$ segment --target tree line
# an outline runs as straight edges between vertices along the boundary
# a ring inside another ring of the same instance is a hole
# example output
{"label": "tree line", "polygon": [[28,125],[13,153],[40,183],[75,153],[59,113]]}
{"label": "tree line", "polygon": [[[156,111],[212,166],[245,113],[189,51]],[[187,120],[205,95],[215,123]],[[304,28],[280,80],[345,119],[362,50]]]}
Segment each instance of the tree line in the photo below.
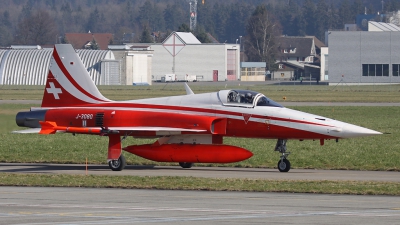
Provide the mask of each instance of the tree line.
{"label": "tree line", "polygon": [[[189,4],[187,0],[48,0],[2,0],[2,6],[0,10],[0,46],[8,46],[13,44],[34,45],[41,45],[65,42],[63,34],[88,32],[97,33],[113,33],[113,44],[132,42],[162,42],[167,35],[174,31],[189,31]],[[343,29],[345,23],[354,23],[356,15],[365,13],[372,14],[382,11],[396,11],[400,9],[400,0],[387,0],[383,2],[374,0],[228,0],[224,1],[214,0],[204,0],[204,4],[198,0],[197,28],[194,33],[202,43],[211,41],[205,33],[209,33],[220,42],[235,43],[242,36],[241,40],[245,45],[257,43],[257,37],[261,34],[273,36],[280,35],[297,36],[312,35],[323,41],[325,31],[329,29]],[[248,45],[249,57],[264,61],[269,59],[260,56],[260,52]],[[255,24],[256,18],[267,20],[267,24]],[[271,48],[271,44],[263,43],[267,48]]]}

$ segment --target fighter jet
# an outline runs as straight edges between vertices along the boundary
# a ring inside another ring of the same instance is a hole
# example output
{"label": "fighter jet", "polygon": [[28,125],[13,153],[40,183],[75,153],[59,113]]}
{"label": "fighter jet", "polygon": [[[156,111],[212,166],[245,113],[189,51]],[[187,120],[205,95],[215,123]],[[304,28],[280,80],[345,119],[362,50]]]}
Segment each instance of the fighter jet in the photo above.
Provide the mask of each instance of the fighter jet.
{"label": "fighter jet", "polygon": [[[190,168],[195,163],[228,163],[241,161],[249,158],[253,155],[251,151],[240,147],[224,144],[224,137],[271,139],[277,139],[277,143],[273,149],[281,154],[277,166],[278,170],[282,172],[288,172],[291,168],[286,145],[288,139],[307,140],[319,140],[322,146],[325,140],[336,140],[344,138],[362,137],[381,134],[380,132],[328,118],[286,108],[261,93],[253,91],[232,89],[210,93],[196,94],[185,83],[186,95],[126,101],[117,101],[109,100],[101,94],[92,80],[75,50],[68,44],[57,44],[54,48],[41,106],[25,112],[19,112],[16,116],[16,122],[18,126],[31,128],[18,132],[23,133],[54,134],[58,132],[97,135],[108,137],[108,165],[114,171],[120,171],[126,166],[126,158],[121,154],[123,150],[147,159],[159,162],[176,162],[183,168]],[[137,138],[157,138],[153,144],[133,145],[122,148],[121,141],[130,136]]]}

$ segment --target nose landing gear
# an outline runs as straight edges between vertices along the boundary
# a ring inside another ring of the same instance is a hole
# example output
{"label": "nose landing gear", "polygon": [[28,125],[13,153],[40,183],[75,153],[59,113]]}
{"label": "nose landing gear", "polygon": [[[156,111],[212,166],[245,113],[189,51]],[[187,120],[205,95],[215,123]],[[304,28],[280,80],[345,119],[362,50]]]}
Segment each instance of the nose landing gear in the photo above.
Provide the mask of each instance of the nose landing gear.
{"label": "nose landing gear", "polygon": [[277,166],[279,171],[282,172],[287,172],[289,171],[291,166],[290,161],[286,158],[289,156],[290,152],[287,152],[286,144],[287,140],[285,139],[278,139],[275,149],[276,152],[277,150],[280,154],[281,153],[280,159]]}

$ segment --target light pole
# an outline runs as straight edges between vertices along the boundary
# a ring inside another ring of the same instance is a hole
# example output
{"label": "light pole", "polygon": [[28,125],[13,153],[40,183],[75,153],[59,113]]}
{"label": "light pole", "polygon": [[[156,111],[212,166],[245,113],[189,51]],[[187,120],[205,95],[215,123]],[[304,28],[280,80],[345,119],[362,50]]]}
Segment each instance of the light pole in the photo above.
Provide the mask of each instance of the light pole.
{"label": "light pole", "polygon": [[240,45],[240,52],[242,48],[242,46],[241,42],[242,36],[239,36],[240,42],[239,41]]}
{"label": "light pole", "polygon": [[241,42],[242,36],[239,36],[240,41],[239,44],[240,42],[239,56],[239,60],[240,64],[239,62],[240,66],[239,64],[240,72],[240,80],[242,76],[243,75],[242,72],[243,74],[242,69],[242,63],[241,65],[242,60],[242,56],[241,51],[242,47]]}

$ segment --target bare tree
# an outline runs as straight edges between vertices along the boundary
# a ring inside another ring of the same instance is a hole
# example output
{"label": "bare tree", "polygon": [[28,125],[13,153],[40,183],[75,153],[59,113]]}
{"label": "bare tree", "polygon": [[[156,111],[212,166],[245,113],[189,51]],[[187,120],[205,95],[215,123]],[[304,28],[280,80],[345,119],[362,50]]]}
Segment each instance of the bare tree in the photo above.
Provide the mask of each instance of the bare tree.
{"label": "bare tree", "polygon": [[48,12],[44,10],[40,10],[29,16],[23,19],[18,25],[18,29],[16,33],[16,40],[15,40],[18,44],[31,45],[35,45],[54,44],[58,38],[56,26],[54,19],[50,16]]}
{"label": "bare tree", "polygon": [[271,67],[275,64],[277,52],[277,47],[275,38],[280,35],[280,26],[278,22],[276,22],[272,16],[267,10],[265,6],[262,5],[257,7],[253,14],[249,19],[246,28],[248,34],[245,39],[246,54],[249,58],[249,60],[253,61],[266,62],[268,69],[272,69]]}

